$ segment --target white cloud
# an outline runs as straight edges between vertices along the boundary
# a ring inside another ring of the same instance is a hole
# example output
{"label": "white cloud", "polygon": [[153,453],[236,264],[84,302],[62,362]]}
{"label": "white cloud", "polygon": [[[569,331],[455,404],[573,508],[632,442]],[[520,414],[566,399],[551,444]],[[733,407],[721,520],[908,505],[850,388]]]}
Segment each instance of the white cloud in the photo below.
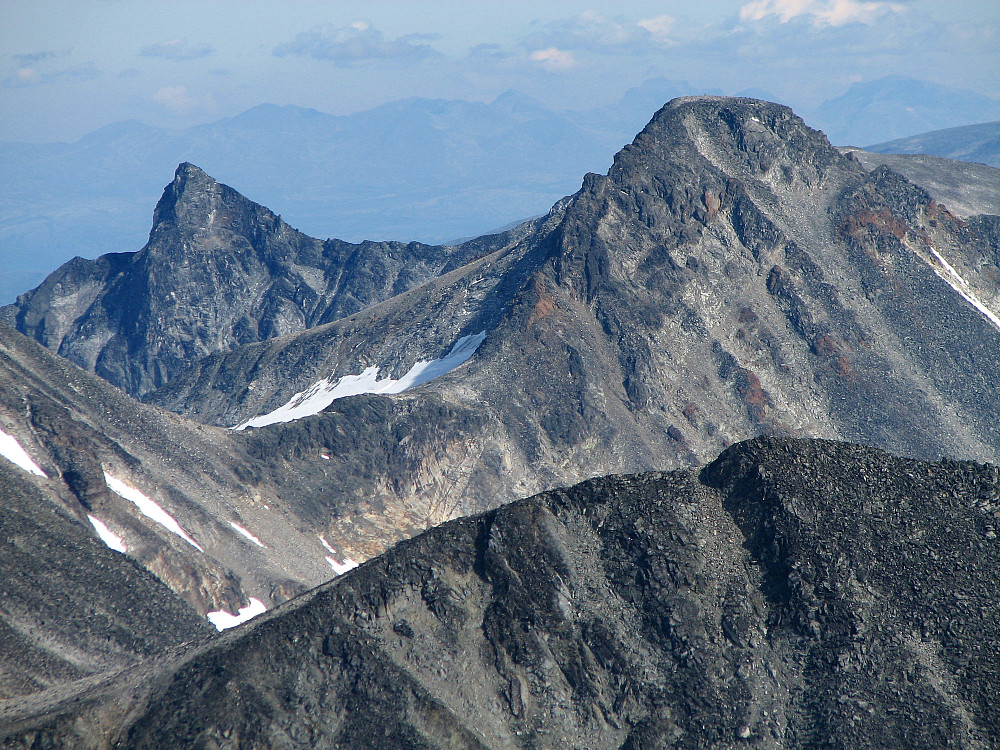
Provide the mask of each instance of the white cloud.
{"label": "white cloud", "polygon": [[781,23],[786,23],[797,17],[806,16],[811,17],[813,25],[818,27],[829,26],[841,26],[853,23],[872,25],[887,13],[897,13],[904,10],[904,6],[898,3],[857,0],[756,0],[743,5],[740,10],[740,18],[744,21],[759,21],[771,16],[777,16]]}
{"label": "white cloud", "polygon": [[343,27],[335,27],[331,25],[317,26],[274,48],[273,53],[279,57],[294,55],[332,61],[343,66],[365,61],[410,61],[424,58],[434,54],[433,48],[424,43],[417,43],[429,37],[421,35],[414,35],[387,40],[382,32],[375,28],[367,21],[359,20]]}
{"label": "white cloud", "polygon": [[575,66],[576,62],[572,52],[565,50],[561,50],[554,47],[537,50],[531,53],[530,58],[533,61],[539,63],[548,70],[557,71],[569,70]]}
{"label": "white cloud", "polygon": [[26,86],[42,82],[42,74],[35,68],[26,66],[16,69],[10,74],[5,83],[10,86]]}
{"label": "white cloud", "polygon": [[524,41],[529,48],[583,49],[596,50],[620,50],[625,47],[640,44],[648,40],[651,32],[640,25],[608,18],[592,10],[588,10],[574,17],[548,22]]}
{"label": "white cloud", "polygon": [[203,97],[192,96],[185,85],[163,86],[156,91],[152,98],[157,103],[177,114],[186,114],[199,109],[205,109],[210,110],[215,109],[216,105],[215,99],[210,94]]}
{"label": "white cloud", "polygon": [[21,65],[10,72],[3,81],[3,86],[9,88],[28,86],[45,83],[50,83],[62,80],[89,80],[97,77],[101,74],[92,63],[86,63],[59,70],[44,71],[37,65]]}
{"label": "white cloud", "polygon": [[640,20],[637,25],[646,30],[657,42],[671,42],[670,35],[674,29],[676,22],[674,18],[668,15],[661,15],[656,17]]}

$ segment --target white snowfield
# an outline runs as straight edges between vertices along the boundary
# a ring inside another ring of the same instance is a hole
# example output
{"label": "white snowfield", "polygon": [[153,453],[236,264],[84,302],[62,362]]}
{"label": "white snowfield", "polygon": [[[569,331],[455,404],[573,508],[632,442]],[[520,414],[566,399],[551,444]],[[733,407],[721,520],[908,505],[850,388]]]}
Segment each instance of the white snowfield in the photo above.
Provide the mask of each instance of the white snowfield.
{"label": "white snowfield", "polygon": [[222,610],[208,613],[205,617],[220,631],[234,627],[260,614],[266,613],[266,606],[259,600],[255,598],[250,598],[248,607],[239,608],[237,616]]}
{"label": "white snowfield", "polygon": [[136,505],[141,513],[183,539],[201,552],[204,552],[203,548],[195,542],[171,515],[164,510],[155,502],[141,492],[105,471],[104,475],[108,488],[120,496]]}
{"label": "white snowfield", "polygon": [[326,560],[334,571],[338,576],[342,575],[352,569],[357,568],[359,564],[349,557],[345,557],[344,562],[338,562],[333,558],[327,555]]}
{"label": "white snowfield", "polygon": [[378,366],[367,367],[360,375],[349,375],[339,378],[335,384],[328,377],[318,381],[303,391],[294,395],[287,403],[271,412],[250,419],[232,428],[238,430],[292,421],[317,414],[339,398],[363,394],[396,394],[434,379],[454,369],[471,358],[486,337],[486,331],[462,337],[456,341],[449,353],[440,359],[427,361],[421,360],[414,364],[407,373],[397,380],[390,378],[378,379]]}
{"label": "white snowfield", "polygon": [[110,530],[104,523],[94,516],[88,514],[88,518],[101,540],[111,549],[124,554],[128,551],[123,539]]}
{"label": "white snowfield", "polygon": [[972,292],[971,288],[962,276],[935,250],[931,247],[931,252],[942,268],[932,265],[933,270],[968,302],[1000,330],[1000,318],[991,310]]}
{"label": "white snowfield", "polygon": [[229,525],[236,531],[258,546],[264,549],[265,545],[258,538],[245,528],[234,522],[229,522]]}
{"label": "white snowfield", "polygon": [[45,473],[33,460],[14,437],[0,430],[0,455],[13,463],[22,469],[28,472],[44,478],[48,478]]}

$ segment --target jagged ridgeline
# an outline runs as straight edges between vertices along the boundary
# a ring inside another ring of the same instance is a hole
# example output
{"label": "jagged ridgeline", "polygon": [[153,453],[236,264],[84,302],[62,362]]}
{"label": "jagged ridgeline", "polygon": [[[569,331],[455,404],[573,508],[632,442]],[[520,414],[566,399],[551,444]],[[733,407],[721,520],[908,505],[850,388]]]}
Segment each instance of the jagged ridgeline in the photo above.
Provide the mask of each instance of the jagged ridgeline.
{"label": "jagged ridgeline", "polygon": [[[454,246],[315,240],[185,163],[156,208],[150,241],[141,251],[70,262],[1,313],[17,330],[0,324],[0,521],[6,536],[0,604],[0,722],[19,742],[70,746],[196,744],[542,746],[567,736],[569,747],[767,743],[801,747],[842,736],[844,745],[982,746],[995,738],[995,601],[982,585],[997,563],[995,470],[969,464],[916,464],[865,450],[787,440],[826,437],[881,447],[902,456],[1000,462],[1000,226],[995,171],[939,161],[839,152],[786,107],[751,100],[698,97],[671,101],[618,156],[607,175],[586,175],[580,191],[517,229]],[[775,437],[729,451],[710,471],[598,482],[439,528],[323,589],[312,588],[432,526],[595,476],[702,466],[738,441],[763,434]],[[285,606],[216,641],[205,618],[220,626]]]}
{"label": "jagged ridgeline", "polygon": [[[20,331],[131,393],[195,419],[224,426],[244,424],[280,409],[300,394],[351,393],[346,376],[399,380],[419,362],[442,359],[460,339],[485,333],[485,340],[461,376],[426,385],[468,416],[476,432],[484,419],[492,425],[468,465],[484,465],[505,454],[523,493],[545,487],[558,464],[561,482],[591,473],[689,464],[708,459],[727,444],[760,432],[846,438],[924,457],[949,453],[996,461],[997,377],[988,365],[998,353],[1000,281],[997,220],[966,199],[953,213],[942,200],[962,193],[946,180],[932,181],[936,197],[887,167],[864,168],[852,154],[842,154],[785,107],[751,100],[699,97],[674,100],[619,154],[607,176],[589,175],[578,193],[518,230],[453,247],[373,243],[351,244],[310,239],[190,165],[182,165],[157,207],[149,244],[140,252],[69,263],[4,312]],[[523,465],[542,466],[543,482],[524,475]]]}
{"label": "jagged ridgeline", "polygon": [[997,532],[1000,485],[997,468],[968,462],[920,463],[854,445],[762,438],[732,447],[705,469],[598,479],[442,525],[222,637],[197,640],[186,649],[65,699],[43,716],[0,715],[12,727],[8,747],[74,747],[603,748],[717,747],[996,748],[1000,714],[995,698],[1000,672],[1000,594],[993,583],[1000,556]]}

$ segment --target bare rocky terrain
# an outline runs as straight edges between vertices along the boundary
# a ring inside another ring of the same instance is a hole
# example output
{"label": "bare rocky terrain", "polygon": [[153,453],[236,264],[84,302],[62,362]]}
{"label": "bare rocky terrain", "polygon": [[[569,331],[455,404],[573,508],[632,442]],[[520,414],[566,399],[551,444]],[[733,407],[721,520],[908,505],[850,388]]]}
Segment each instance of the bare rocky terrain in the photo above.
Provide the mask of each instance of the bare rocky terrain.
{"label": "bare rocky terrain", "polygon": [[[996,686],[996,603],[985,582],[996,563],[997,469],[1000,464],[1000,219],[996,215],[996,169],[834,148],[786,107],[747,99],[691,97],[671,101],[617,157],[608,175],[587,174],[579,191],[518,228],[453,246],[322,241],[307,237],[190,164],[182,164],[157,207],[149,244],[139,252],[71,262],[1,313],[17,330],[0,323],[0,430],[18,441],[45,477],[3,463],[0,486],[4,507],[31,509],[0,518],[11,551],[0,612],[0,643],[32,645],[1,665],[0,723],[11,746],[432,747],[992,746],[999,727],[986,697]],[[204,623],[209,612],[236,612],[258,601],[271,612],[218,637]],[[124,597],[142,602],[103,644],[99,630]],[[57,628],[47,607],[63,578],[77,582]],[[128,546],[124,554],[102,547],[94,517]],[[51,570],[43,586],[26,571]]]}
{"label": "bare rocky terrain", "polygon": [[7,747],[649,748],[654,747],[996,748],[1000,721],[994,698],[1000,666],[995,570],[1000,561],[998,468],[969,462],[918,463],[854,445],[763,437],[731,448],[703,469],[597,479],[439,526],[246,625],[125,673],[115,683],[89,688],[38,716],[3,715]]}
{"label": "bare rocky terrain", "polygon": [[63,356],[137,397],[161,385],[197,359],[209,353],[308,328],[350,314],[419,284],[480,254],[490,241],[470,242],[457,248],[388,242],[348,243],[336,240],[322,242],[292,229],[277,215],[217,182],[192,164],[182,163],[155,208],[149,242],[139,252],[109,254],[92,261],[77,258],[63,265],[39,286],[0,313],[9,323]]}

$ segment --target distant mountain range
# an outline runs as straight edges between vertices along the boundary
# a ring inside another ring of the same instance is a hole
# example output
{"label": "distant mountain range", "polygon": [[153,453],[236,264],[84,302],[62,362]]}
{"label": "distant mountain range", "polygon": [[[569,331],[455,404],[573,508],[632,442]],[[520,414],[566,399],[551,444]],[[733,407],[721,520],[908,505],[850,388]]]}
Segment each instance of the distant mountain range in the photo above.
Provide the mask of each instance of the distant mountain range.
{"label": "distant mountain range", "polygon": [[[282,215],[291,226],[312,236],[356,242],[367,239],[439,243],[477,235],[544,212],[558,199],[579,189],[581,174],[605,171],[617,149],[634,135],[662,103],[676,96],[698,93],[688,82],[652,79],[626,93],[616,106],[573,112],[556,112],[518,92],[508,92],[489,104],[419,99],[399,101],[349,116],[334,116],[292,106],[261,105],[237,116],[181,131],[168,131],[131,121],[107,126],[71,144],[0,144],[0,305],[38,284],[51,270],[75,255],[90,258],[109,252],[132,251],[144,244],[149,208],[163,189],[165,177],[179,162],[188,161]],[[864,144],[939,127],[1000,118],[997,102],[907,79],[893,78],[854,87],[810,117],[838,144]]]}
{"label": "distant mountain range", "polygon": [[937,130],[868,146],[866,150],[879,153],[912,154],[924,154],[971,162],[977,162],[1000,168],[1000,121]]}
{"label": "distant mountain range", "polygon": [[872,144],[928,131],[1000,119],[1000,101],[972,92],[895,75],[868,82],[855,83],[842,95],[824,102],[810,116],[811,121],[825,132],[833,143],[842,146]]}

